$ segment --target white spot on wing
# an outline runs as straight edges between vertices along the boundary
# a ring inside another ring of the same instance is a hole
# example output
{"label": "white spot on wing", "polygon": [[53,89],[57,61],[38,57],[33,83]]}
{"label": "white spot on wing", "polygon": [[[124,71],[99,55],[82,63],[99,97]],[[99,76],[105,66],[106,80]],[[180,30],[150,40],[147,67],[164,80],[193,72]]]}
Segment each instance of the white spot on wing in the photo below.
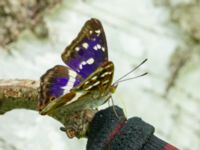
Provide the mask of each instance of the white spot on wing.
{"label": "white spot on wing", "polygon": [[87,64],[93,64],[94,63],[94,59],[93,58],[90,58],[87,60]]}
{"label": "white spot on wing", "polygon": [[87,90],[88,90],[92,88],[93,87],[98,86],[96,85],[100,84],[100,81],[95,82],[93,85],[92,85],[84,89]]}
{"label": "white spot on wing", "polygon": [[96,33],[99,35],[101,32],[101,30],[95,30],[95,34]]}
{"label": "white spot on wing", "polygon": [[113,73],[111,72],[107,72],[103,73],[100,77],[106,77],[104,76],[109,75]]}
{"label": "white spot on wing", "polygon": [[96,45],[98,49],[101,49],[101,45],[99,44]]}
{"label": "white spot on wing", "polygon": [[106,49],[99,44],[96,45],[92,48],[97,51],[98,50],[106,51],[104,50]]}
{"label": "white spot on wing", "polygon": [[76,78],[77,74],[75,71],[69,70],[69,76],[74,77],[72,78]]}
{"label": "white spot on wing", "polygon": [[75,50],[78,51],[81,49],[78,47],[76,47]]}
{"label": "white spot on wing", "polygon": [[[76,80],[72,75],[68,77],[70,78],[69,79],[67,83],[64,87],[61,88],[64,89],[64,94],[69,93],[70,89],[72,89],[74,84]],[[71,72],[73,72],[72,70]]]}
{"label": "white spot on wing", "polygon": [[87,49],[89,47],[88,43],[84,43],[82,44],[83,48]]}
{"label": "white spot on wing", "polygon": [[83,69],[83,65],[84,65],[88,64],[84,61],[80,63],[79,68],[82,69]]}
{"label": "white spot on wing", "polygon": [[92,58],[90,58],[86,61],[84,61],[80,63],[79,68],[82,69],[83,69],[83,66],[87,64],[91,65],[92,64],[94,63],[94,59]]}
{"label": "white spot on wing", "polygon": [[105,80],[102,84],[105,84],[109,82],[109,80]]}
{"label": "white spot on wing", "polygon": [[93,76],[91,80],[96,80],[97,78],[97,76],[94,76],[94,78]]}
{"label": "white spot on wing", "polygon": [[92,88],[94,86],[90,86],[86,88],[84,89],[87,90],[88,90]]}
{"label": "white spot on wing", "polygon": [[96,46],[93,47],[94,50],[98,50],[98,47]]}
{"label": "white spot on wing", "polygon": [[84,83],[85,85],[89,83],[89,81],[87,81]]}
{"label": "white spot on wing", "polygon": [[110,64],[108,65],[103,69],[107,69],[111,67],[113,65]]}
{"label": "white spot on wing", "polygon": [[99,81],[96,82],[92,85],[95,86],[99,84],[101,82]]}

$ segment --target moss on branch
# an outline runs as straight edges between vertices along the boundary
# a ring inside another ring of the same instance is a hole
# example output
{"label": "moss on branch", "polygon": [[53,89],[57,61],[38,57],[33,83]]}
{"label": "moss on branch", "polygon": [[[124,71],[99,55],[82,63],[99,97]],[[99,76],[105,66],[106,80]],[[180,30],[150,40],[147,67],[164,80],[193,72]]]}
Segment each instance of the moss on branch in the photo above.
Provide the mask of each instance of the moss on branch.
{"label": "moss on branch", "polygon": [[[3,114],[11,110],[20,108],[27,109],[36,110],[37,112],[37,104],[39,92],[38,93],[39,85],[40,85],[39,81],[27,80],[0,80],[0,114]],[[63,128],[67,129],[65,131],[69,138],[77,137],[85,137],[89,124],[94,116],[96,112],[96,110],[90,110],[90,109],[77,111],[70,114],[67,113],[67,109],[66,107],[62,107],[57,109],[55,109],[57,110],[48,115],[54,118],[63,124]]]}

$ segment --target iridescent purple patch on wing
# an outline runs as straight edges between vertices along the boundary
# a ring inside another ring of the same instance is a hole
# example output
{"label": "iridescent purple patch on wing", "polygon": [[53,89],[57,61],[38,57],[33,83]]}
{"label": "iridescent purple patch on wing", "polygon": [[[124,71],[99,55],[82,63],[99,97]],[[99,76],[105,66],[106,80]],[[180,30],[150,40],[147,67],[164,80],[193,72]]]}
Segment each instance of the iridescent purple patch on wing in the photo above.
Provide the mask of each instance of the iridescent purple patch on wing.
{"label": "iridescent purple patch on wing", "polygon": [[40,87],[39,106],[41,110],[44,106],[45,106],[51,101],[65,94],[70,92],[69,90],[75,86],[76,86],[83,80],[76,72],[65,66],[60,65],[56,65],[56,66],[50,69],[41,77],[40,82]]}
{"label": "iridescent purple patch on wing", "polygon": [[[91,38],[87,38],[83,41],[82,46],[78,47],[77,48],[77,53],[74,54],[74,58],[73,56],[69,58],[69,59],[66,63],[67,65],[75,71],[82,77],[85,79],[86,78],[93,72],[104,62],[108,59],[106,54],[104,51],[105,48],[102,45],[102,39],[99,37],[95,35],[94,34]],[[91,58],[95,61],[91,63],[88,63],[88,60],[92,59]]]}
{"label": "iridescent purple patch on wing", "polygon": [[55,80],[54,78],[54,82],[53,80],[50,88],[50,91],[48,92],[50,92],[52,96],[58,97],[62,95],[63,95],[64,91],[64,90],[63,86],[64,88],[67,84],[69,80],[69,78],[56,78]]}
{"label": "iridescent purple patch on wing", "polygon": [[73,85],[73,87],[75,87],[81,83],[81,79],[80,81],[77,77]]}
{"label": "iridescent purple patch on wing", "polygon": [[108,61],[108,55],[106,39],[102,24],[99,20],[93,18],[89,20],[88,20],[83,27],[78,35],[72,42],[69,46],[68,45],[62,55],[62,58],[66,65],[68,66],[77,73],[84,79],[85,79],[95,71],[102,64],[107,61]]}

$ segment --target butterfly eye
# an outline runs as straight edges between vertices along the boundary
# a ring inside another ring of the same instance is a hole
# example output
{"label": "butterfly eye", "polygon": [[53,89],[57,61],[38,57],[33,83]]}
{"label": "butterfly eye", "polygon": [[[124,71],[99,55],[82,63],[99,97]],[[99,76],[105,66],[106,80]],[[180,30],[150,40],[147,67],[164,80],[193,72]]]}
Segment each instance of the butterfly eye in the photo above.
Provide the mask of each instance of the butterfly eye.
{"label": "butterfly eye", "polygon": [[50,102],[56,99],[56,97],[52,96],[51,96],[49,100],[50,100]]}

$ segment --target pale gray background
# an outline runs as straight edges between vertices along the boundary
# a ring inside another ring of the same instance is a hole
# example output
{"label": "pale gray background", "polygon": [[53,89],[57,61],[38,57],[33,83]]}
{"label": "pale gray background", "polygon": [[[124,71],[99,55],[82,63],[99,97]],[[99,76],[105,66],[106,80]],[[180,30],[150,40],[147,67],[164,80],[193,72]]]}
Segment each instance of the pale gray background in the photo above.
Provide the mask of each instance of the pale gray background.
{"label": "pale gray background", "polygon": [[[185,1],[177,0],[168,1],[138,0],[89,0],[85,2],[78,0],[69,0],[64,2],[45,18],[50,34],[49,38],[45,40],[39,39],[28,30],[21,34],[19,40],[11,45],[12,56],[1,49],[0,54],[0,79],[34,79],[39,80],[40,76],[49,68],[57,64],[63,64],[61,60],[60,55],[65,47],[70,43],[77,34],[86,20],[92,17],[100,19],[104,27],[106,33],[109,51],[109,56],[115,65],[115,79],[126,73],[144,59],[148,57],[148,62],[133,74],[133,76],[147,71],[150,75],[120,84],[114,96],[115,103],[121,106],[125,110],[128,117],[138,116],[156,127],[156,135],[184,150],[198,150],[200,146],[200,131],[199,127],[200,121],[199,110],[200,102],[200,97],[199,93],[200,87],[200,65],[199,49],[195,50],[194,57],[182,70],[179,76],[176,80],[176,86],[172,87],[165,98],[166,88],[172,76],[172,72],[169,66],[172,60],[172,55],[175,60],[181,59],[174,54],[178,48],[185,44],[185,35],[184,28],[189,21],[185,21],[182,26],[181,22],[175,23],[171,21],[172,15],[175,14],[175,19],[178,20],[174,11],[177,5],[183,4],[185,5],[197,2],[190,0]],[[68,139],[65,134],[59,131],[60,123],[49,117],[42,117],[37,112],[25,110],[13,110],[0,117],[0,150],[62,150],[85,149],[86,139]],[[182,49],[181,54],[187,54]],[[108,107],[106,103],[104,107]]]}

